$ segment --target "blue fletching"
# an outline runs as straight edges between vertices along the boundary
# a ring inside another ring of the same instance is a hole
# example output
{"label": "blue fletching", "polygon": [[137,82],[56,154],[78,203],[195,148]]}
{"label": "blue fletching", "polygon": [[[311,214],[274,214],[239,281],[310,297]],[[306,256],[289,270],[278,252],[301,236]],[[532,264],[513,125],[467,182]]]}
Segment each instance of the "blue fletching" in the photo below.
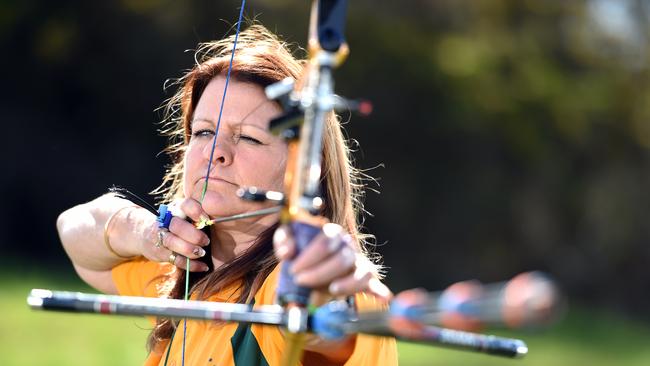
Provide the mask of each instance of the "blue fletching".
{"label": "blue fletching", "polygon": [[452,293],[444,293],[439,299],[438,305],[440,309],[446,312],[452,312],[461,314],[467,316],[479,316],[480,310],[476,302],[471,299],[464,299],[459,297]]}
{"label": "blue fletching", "polygon": [[418,320],[426,314],[425,307],[413,305],[408,305],[403,303],[399,301],[392,301],[390,305],[389,311],[392,316],[405,318],[413,320]]}
{"label": "blue fletching", "polygon": [[167,205],[161,204],[158,209],[158,216],[157,220],[158,224],[158,227],[161,228],[169,229],[170,223],[173,216]]}

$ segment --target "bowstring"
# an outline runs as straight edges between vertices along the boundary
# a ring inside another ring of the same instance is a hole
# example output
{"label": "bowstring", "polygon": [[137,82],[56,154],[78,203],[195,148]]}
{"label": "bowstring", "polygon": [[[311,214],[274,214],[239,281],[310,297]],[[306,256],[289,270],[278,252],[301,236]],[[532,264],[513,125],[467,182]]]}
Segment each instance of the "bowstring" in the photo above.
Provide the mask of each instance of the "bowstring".
{"label": "bowstring", "polygon": [[216,126],[215,130],[215,134],[209,160],[205,179],[200,201],[202,203],[204,199],[207,189],[209,176],[211,169],[214,152],[216,148],[217,136],[219,129],[226,97],[228,87],[231,75],[232,67],[233,62],[241,24],[243,16],[243,12],[245,5],[246,0],[242,0],[239,17],[237,24],[236,32],[228,68],[227,73],[223,94]]}
{"label": "bowstring", "polygon": [[[236,30],[234,41],[226,77],[226,79],[216,126],[209,160],[203,187],[200,200],[199,202],[202,204],[207,191],[209,176],[212,169],[212,163],[216,146],[217,138],[219,130],[227,92],[231,75],[232,67],[243,16],[246,0],[242,0]],[[186,257],[186,265],[185,288],[184,300],[188,302],[189,296],[189,275],[190,259]],[[183,366],[184,366],[186,345],[187,323],[187,317],[183,321],[182,363]],[[170,342],[170,349],[171,347],[171,340]]]}

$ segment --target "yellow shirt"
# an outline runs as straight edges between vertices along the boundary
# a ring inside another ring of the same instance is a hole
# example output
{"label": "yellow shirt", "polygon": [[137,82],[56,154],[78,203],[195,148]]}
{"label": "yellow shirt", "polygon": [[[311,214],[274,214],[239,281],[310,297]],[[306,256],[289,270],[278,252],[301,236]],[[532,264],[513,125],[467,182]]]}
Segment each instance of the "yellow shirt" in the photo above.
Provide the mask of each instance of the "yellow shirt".
{"label": "yellow shirt", "polygon": [[[285,340],[279,328],[270,326],[230,323],[218,323],[188,320],[187,327],[185,357],[185,365],[218,366],[271,366],[280,365]],[[141,258],[121,264],[113,269],[112,275],[120,295],[159,297],[159,286],[163,279],[163,275],[174,269],[171,265],[149,261]],[[362,335],[358,335],[353,353],[345,365],[384,366],[397,365],[397,351],[395,339],[391,338]],[[270,274],[254,297],[256,304],[274,304],[275,292],[280,265]],[[180,366],[182,357],[183,323],[181,322],[173,341],[169,356],[168,366]],[[145,366],[164,365],[168,342],[163,343],[148,355]],[[237,297],[236,286],[231,286],[210,297],[208,301],[233,302]],[[379,303],[371,296],[359,293],[355,298],[357,308],[362,310],[379,308]]]}

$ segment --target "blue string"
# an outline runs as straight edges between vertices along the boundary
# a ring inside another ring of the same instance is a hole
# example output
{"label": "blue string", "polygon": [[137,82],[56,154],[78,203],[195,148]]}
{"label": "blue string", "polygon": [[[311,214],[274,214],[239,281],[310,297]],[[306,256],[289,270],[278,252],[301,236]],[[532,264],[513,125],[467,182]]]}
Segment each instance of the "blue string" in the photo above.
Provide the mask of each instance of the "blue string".
{"label": "blue string", "polygon": [[[242,0],[236,32],[232,50],[223,93],[214,137],[207,170],[201,200],[201,204],[207,191],[208,181],[217,140],[218,133],[220,126],[227,90],[229,85],[234,57],[243,16],[243,12],[245,7],[245,0]],[[186,337],[187,327],[187,319],[184,319],[183,326],[182,364],[184,366],[185,356]],[[186,279],[189,279],[189,257],[188,259],[188,264],[186,267]],[[186,286],[185,300],[187,300],[188,296],[188,287]]]}
{"label": "blue string", "polygon": [[215,135],[213,140],[213,144],[208,165],[201,201],[202,202],[205,196],[206,191],[213,158],[216,147],[217,137],[221,121],[227,91],[231,75],[232,66],[241,25],[242,20],[243,16],[243,12],[245,5],[246,0],[242,0],[240,11],[239,18],[237,25],[236,33],[228,69],[227,72],[226,80],[223,94],[218,118],[217,123],[215,130]]}

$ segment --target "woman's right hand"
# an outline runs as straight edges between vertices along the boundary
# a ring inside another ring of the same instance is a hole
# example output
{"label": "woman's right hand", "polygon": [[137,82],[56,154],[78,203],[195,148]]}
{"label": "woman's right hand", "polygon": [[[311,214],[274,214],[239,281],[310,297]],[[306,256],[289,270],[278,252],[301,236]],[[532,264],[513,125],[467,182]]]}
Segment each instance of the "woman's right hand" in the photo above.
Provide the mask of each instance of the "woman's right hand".
{"label": "woman's right hand", "polygon": [[[75,206],[61,213],[57,220],[57,229],[63,246],[79,276],[90,285],[105,293],[114,294],[118,291],[113,281],[111,272],[114,267],[128,259],[143,256],[155,262],[171,262],[182,269],[186,269],[186,258],[190,258],[190,270],[196,272],[205,271],[209,268],[198,259],[204,254],[209,243],[208,236],[180,217],[173,217],[169,230],[161,234],[154,214],[124,199],[111,194],[106,194],[86,203]],[[207,216],[197,201],[190,199],[178,200],[179,211],[196,221]]]}
{"label": "woman's right hand", "polygon": [[209,217],[203,210],[199,202],[190,198],[175,200],[170,206],[175,215],[170,222],[169,229],[158,228],[158,221],[153,222],[152,234],[149,239],[141,243],[140,252],[148,259],[160,262],[169,262],[180,268],[185,270],[187,265],[187,258],[190,259],[189,266],[191,272],[204,272],[209,270],[208,266],[198,259],[210,254],[205,249],[210,243],[209,237],[202,231],[196,228],[195,225],[185,220],[183,216],[189,217],[192,221],[198,222]]}

